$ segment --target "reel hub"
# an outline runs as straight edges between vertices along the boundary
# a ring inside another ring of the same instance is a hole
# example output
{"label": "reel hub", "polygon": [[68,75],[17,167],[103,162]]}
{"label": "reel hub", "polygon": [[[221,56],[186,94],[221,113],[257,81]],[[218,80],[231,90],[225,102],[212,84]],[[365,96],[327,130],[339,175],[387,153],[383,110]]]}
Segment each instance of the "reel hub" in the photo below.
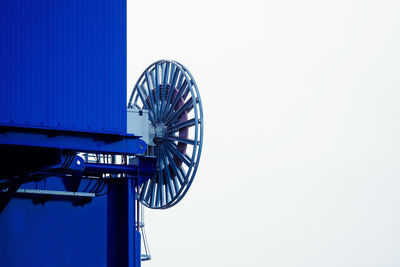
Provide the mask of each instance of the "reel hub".
{"label": "reel hub", "polygon": [[165,124],[163,123],[158,123],[154,128],[155,136],[153,140],[156,145],[161,145],[166,138],[167,136],[167,128]]}

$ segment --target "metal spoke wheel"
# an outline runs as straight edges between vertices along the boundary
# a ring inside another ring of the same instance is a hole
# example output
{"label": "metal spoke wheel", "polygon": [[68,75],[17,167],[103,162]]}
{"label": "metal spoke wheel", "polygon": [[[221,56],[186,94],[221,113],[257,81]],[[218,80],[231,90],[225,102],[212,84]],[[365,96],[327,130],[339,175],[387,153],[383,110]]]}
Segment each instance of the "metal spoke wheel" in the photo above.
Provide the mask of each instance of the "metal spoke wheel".
{"label": "metal spoke wheel", "polygon": [[134,88],[129,101],[128,108],[144,109],[148,110],[150,123],[154,129],[154,147],[149,146],[149,153],[157,157],[157,172],[152,178],[142,185],[139,191],[139,196],[141,203],[150,208],[163,209],[171,207],[180,201],[186,193],[192,182],[197,170],[201,153],[203,138],[203,114],[201,100],[195,80],[188,70],[181,64],[175,61],[161,60],[150,65],[142,74]]}

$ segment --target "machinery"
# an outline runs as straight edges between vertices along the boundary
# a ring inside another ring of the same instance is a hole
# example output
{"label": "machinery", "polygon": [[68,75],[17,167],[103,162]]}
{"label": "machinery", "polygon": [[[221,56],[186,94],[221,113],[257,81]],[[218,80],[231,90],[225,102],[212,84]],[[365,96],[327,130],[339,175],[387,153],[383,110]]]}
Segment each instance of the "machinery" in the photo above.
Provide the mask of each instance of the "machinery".
{"label": "machinery", "polygon": [[162,60],[151,64],[142,74],[133,89],[129,101],[126,97],[126,0],[72,0],[68,1],[50,0],[4,0],[0,6],[0,146],[0,266],[86,266],[140,266],[142,260],[149,260],[150,257],[143,227],[143,206],[154,209],[165,209],[177,204],[184,196],[192,183],[199,164],[203,139],[203,114],[200,96],[195,80],[186,67],[176,61]]}
{"label": "machinery", "polygon": [[146,69],[135,86],[131,95],[128,106],[128,132],[141,128],[137,123],[143,123],[143,135],[149,147],[146,155],[155,156],[157,160],[157,171],[154,176],[140,187],[139,195],[141,203],[150,208],[168,208],[179,202],[186,193],[193,180],[199,163],[203,138],[203,115],[201,101],[196,82],[188,70],[180,63],[163,60],[155,63]]}

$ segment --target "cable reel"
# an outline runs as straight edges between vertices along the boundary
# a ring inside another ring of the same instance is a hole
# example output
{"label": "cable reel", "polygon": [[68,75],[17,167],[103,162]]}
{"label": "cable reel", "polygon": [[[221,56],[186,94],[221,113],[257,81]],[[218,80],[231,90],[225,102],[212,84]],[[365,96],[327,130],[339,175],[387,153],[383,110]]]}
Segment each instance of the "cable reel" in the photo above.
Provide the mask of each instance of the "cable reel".
{"label": "cable reel", "polygon": [[201,100],[196,82],[186,67],[176,61],[160,60],[150,65],[141,75],[134,88],[129,101],[128,110],[137,110],[141,116],[145,112],[148,119],[148,134],[146,135],[148,146],[147,154],[157,158],[157,169],[156,174],[139,188],[139,200],[144,206],[154,209],[164,209],[174,206],[184,197],[193,181],[199,164],[203,141],[203,113]]}

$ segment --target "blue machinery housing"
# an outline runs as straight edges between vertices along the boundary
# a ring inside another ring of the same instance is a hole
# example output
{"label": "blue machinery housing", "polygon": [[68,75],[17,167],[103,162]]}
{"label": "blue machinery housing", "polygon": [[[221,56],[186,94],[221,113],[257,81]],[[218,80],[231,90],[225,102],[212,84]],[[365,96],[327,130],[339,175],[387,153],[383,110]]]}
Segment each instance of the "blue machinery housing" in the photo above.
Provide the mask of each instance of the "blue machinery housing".
{"label": "blue machinery housing", "polygon": [[[143,228],[142,206],[155,209],[164,209],[176,205],[187,192],[194,179],[199,163],[203,140],[203,110],[197,84],[189,71],[179,62],[163,60],[155,62],[145,70],[134,87],[128,102],[126,96],[126,0],[1,0],[0,8],[0,266],[14,267],[79,266],[136,267],[150,258]],[[145,250],[141,254],[141,242]]]}
{"label": "blue machinery housing", "polygon": [[148,145],[133,133],[127,134],[126,85],[126,0],[1,0],[0,5],[0,242],[0,266],[14,267],[77,266],[140,266],[140,235],[138,231],[135,189],[153,176],[156,169],[156,158],[144,155]]}

